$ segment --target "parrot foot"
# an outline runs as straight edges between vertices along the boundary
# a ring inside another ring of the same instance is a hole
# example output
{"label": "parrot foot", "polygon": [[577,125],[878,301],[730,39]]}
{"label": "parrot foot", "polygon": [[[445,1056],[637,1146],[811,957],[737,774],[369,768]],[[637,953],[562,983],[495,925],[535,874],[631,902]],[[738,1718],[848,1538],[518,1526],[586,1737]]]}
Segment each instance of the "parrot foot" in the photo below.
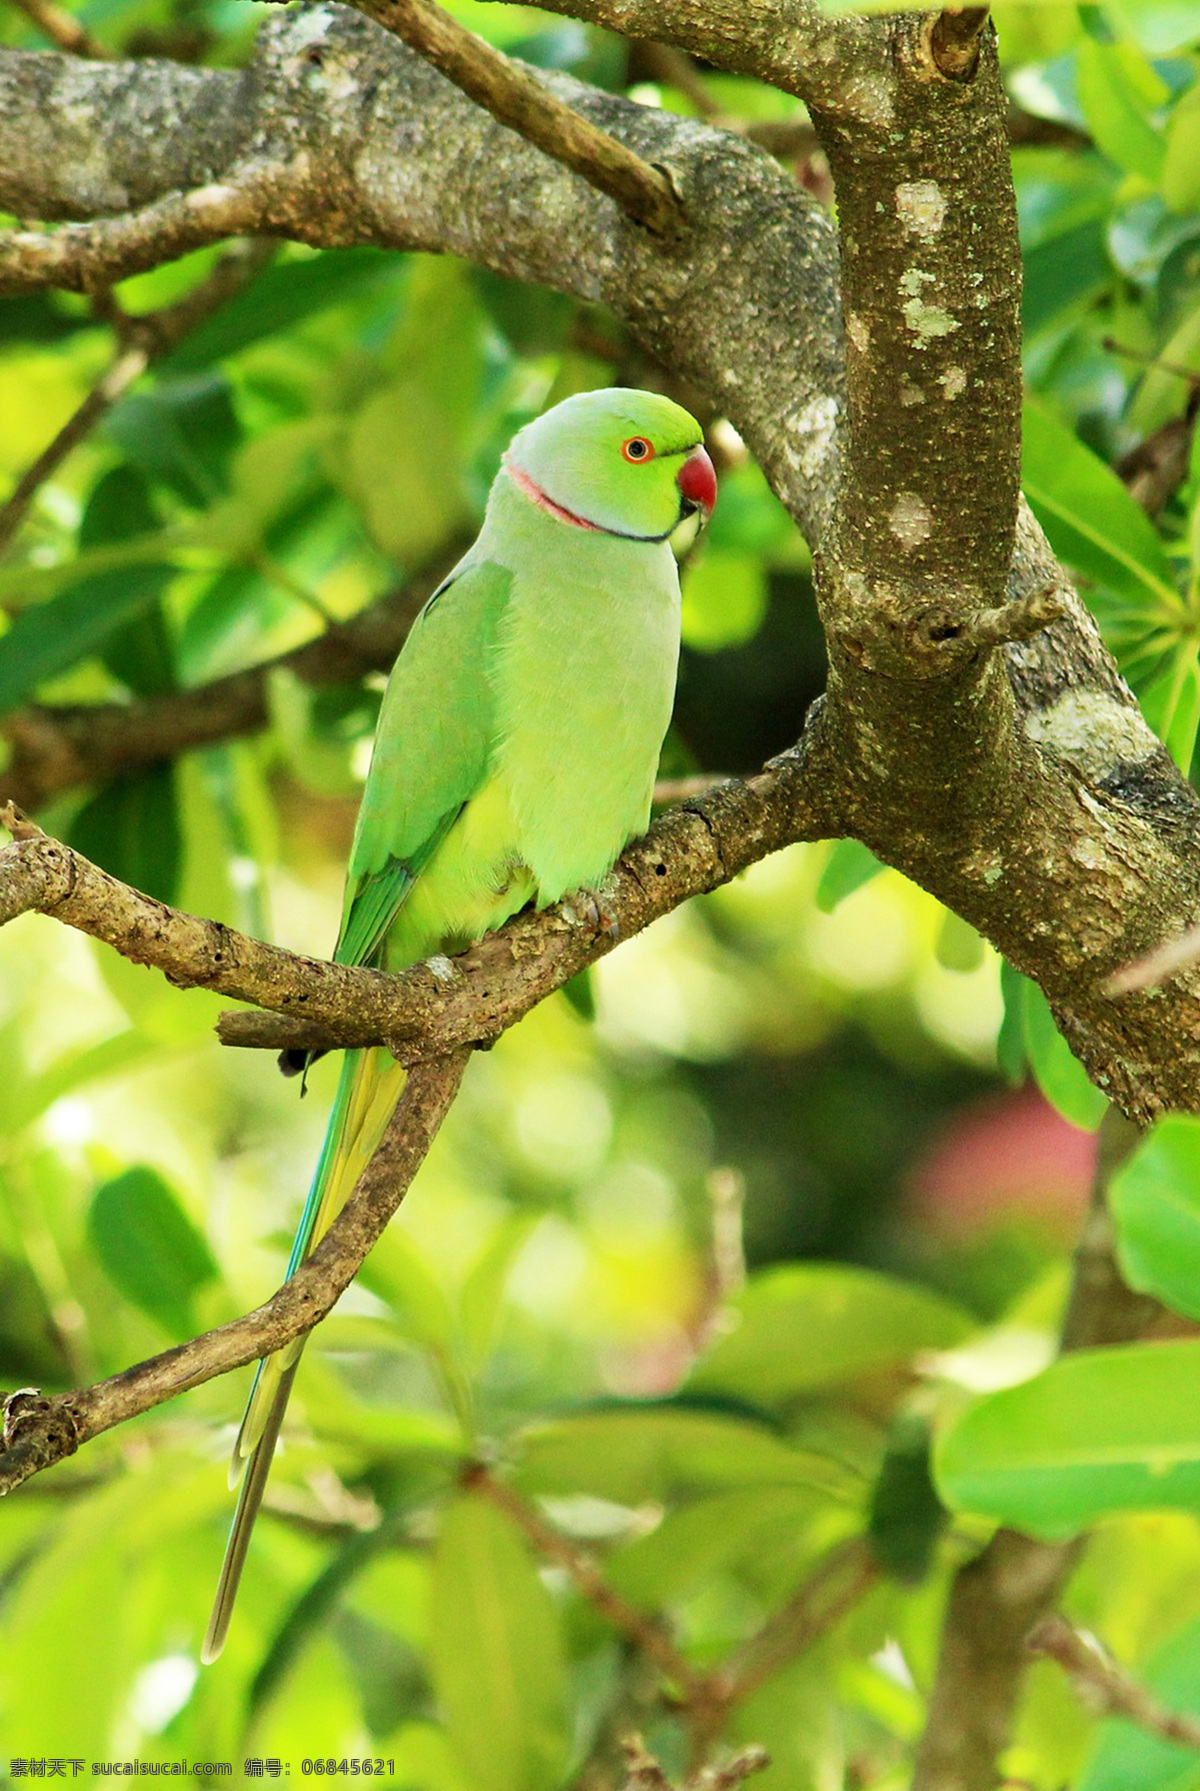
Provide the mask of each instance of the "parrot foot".
{"label": "parrot foot", "polygon": [[575,925],[588,928],[593,934],[614,944],[620,939],[620,922],[611,901],[610,893],[604,889],[596,890],[581,888],[563,900],[561,908],[568,921]]}

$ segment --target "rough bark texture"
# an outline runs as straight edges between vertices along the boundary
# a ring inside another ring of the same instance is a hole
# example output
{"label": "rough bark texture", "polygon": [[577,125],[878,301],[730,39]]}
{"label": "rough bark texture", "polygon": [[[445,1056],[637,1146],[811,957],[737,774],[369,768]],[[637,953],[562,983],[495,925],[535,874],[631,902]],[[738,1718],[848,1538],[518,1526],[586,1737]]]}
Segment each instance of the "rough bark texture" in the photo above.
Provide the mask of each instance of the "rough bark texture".
{"label": "rough bark texture", "polygon": [[[546,76],[552,91],[669,174],[687,213],[679,239],[664,245],[580,179],[515,136],[379,27],[329,6],[266,19],[258,58],[246,74],[189,71],[161,63],[84,65],[62,56],[9,53],[0,71],[0,203],[48,216],[94,218],[127,204],[151,208],[47,238],[26,233],[0,242],[0,273],[12,289],[146,265],[241,224],[325,244],[360,242],[443,250],[610,305],[641,342],[731,417],[818,553],[836,677],[812,747],[840,823],[957,909],[1044,987],[1076,1051],[1118,1102],[1137,1116],[1200,1102],[1200,978],[1186,973],[1161,992],[1106,998],[1105,975],[1188,926],[1200,909],[1200,810],[1138,714],[1082,608],[1000,659],[973,639],[970,618],[996,604],[1014,489],[1015,270],[994,52],[985,42],[974,80],[945,79],[913,21],[832,22],[805,7],[700,8],[654,7],[656,34],[804,93],[817,105],[846,221],[851,420],[845,522],[831,539],[843,395],[836,236],[828,220],[769,158],[735,136]],[[1025,597],[1062,577],[1031,517],[1021,517],[1009,573],[1009,594]],[[645,7],[562,7],[633,30],[650,25]],[[203,166],[185,124],[203,119]],[[869,280],[874,243],[887,278]]]}
{"label": "rough bark texture", "polygon": [[[1192,924],[1200,911],[1200,804],[1146,726],[1097,635],[1017,493],[1018,262],[995,49],[978,7],[945,20],[828,18],[812,0],[548,0],[548,8],[666,43],[773,83],[807,101],[834,171],[842,238],[791,178],[744,139],[546,75],[529,77],[667,176],[683,217],[669,241],[634,222],[589,179],[540,154],[377,26],[328,3],[266,18],[253,64],[242,73],[13,53],[0,57],[0,206],[65,228],[0,234],[0,292],[95,288],[233,232],[443,251],[610,306],[640,344],[733,421],[814,549],[832,684],[794,754],[665,818],[619,867],[612,904],[624,935],[791,839],[850,832],[939,896],[1043,986],[1070,1041],[1099,1084],[1134,1118],[1200,1105],[1200,971],[1151,992],[1105,994],[1109,974]],[[23,840],[1,858],[0,921],[32,907],[56,914],[183,981],[219,987],[290,1017],[227,1021],[225,1037],[255,1043],[393,1040],[409,1058],[495,1033],[613,940],[565,911],[521,918],[459,962],[388,978],[300,961],[147,902],[47,841]],[[1073,1555],[1003,1532],[955,1584],[917,1782],[923,1791],[986,1791],[1009,1728],[1029,1627],[1056,1597]],[[1133,1336],[1146,1317],[1125,1295],[1092,1224],[1066,1343]],[[15,1448],[68,1449],[79,1432],[77,1408],[56,1406],[40,1421],[17,1409]],[[24,772],[30,788],[56,788],[26,721]],[[285,1334],[262,1327],[232,1352],[242,1362]],[[251,675],[228,712],[257,713]],[[164,1387],[178,1368],[149,1365],[147,1386]]]}
{"label": "rough bark texture", "polygon": [[0,853],[0,926],[29,911],[47,914],[111,945],[132,962],[155,965],[180,989],[203,987],[255,1004],[270,1014],[231,1014],[221,1023],[224,1042],[263,1047],[386,1044],[407,1064],[438,1054],[453,1045],[488,1042],[585,966],[694,895],[716,888],[762,857],[798,840],[826,837],[835,824],[797,748],[746,782],[731,780],[666,814],[622,856],[603,892],[602,904],[564,902],[539,914],[528,910],[460,957],[436,958],[398,974],[313,960],[246,937],[223,924],[175,910],[121,882],[66,846],[23,824],[10,810],[0,818],[18,837]]}

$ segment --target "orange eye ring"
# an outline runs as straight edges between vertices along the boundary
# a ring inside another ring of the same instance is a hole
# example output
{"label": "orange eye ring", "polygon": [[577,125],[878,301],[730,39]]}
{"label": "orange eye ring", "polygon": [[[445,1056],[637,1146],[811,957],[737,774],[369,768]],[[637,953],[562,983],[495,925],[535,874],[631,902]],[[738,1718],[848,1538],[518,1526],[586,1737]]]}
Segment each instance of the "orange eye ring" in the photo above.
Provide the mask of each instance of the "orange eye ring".
{"label": "orange eye ring", "polygon": [[621,450],[623,458],[628,462],[636,464],[644,463],[654,457],[655,451],[651,442],[643,436],[636,435],[623,442]]}

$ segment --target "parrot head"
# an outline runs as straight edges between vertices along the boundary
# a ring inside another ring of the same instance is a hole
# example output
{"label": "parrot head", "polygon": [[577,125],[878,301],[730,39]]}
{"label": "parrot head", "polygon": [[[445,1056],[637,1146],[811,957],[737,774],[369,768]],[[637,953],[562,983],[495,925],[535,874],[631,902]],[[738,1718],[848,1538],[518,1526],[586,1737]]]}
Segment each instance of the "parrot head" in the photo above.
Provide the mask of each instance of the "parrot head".
{"label": "parrot head", "polygon": [[524,495],[567,525],[649,542],[664,541],[686,517],[698,512],[705,522],[716,502],[716,476],[694,417],[662,395],[630,388],[610,388],[569,397],[518,432],[504,458],[508,474]]}

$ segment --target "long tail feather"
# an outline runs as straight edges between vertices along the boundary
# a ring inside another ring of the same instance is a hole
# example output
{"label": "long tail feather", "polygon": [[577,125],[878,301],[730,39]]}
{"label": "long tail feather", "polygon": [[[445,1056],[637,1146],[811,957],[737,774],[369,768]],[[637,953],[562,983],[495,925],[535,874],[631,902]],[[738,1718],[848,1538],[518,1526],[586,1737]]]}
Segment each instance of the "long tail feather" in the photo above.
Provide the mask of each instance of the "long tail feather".
{"label": "long tail feather", "polygon": [[212,1610],[200,1655],[202,1664],[210,1664],[218,1658],[224,1646],[254,1525],[264,1494],[278,1436],[299,1361],[287,1368],[278,1384],[260,1439],[253,1452],[243,1480],[226,1548]]}
{"label": "long tail feather", "polygon": [[[380,1139],[404,1085],[405,1073],[385,1050],[347,1051],[318,1166],[295,1238],[287,1272],[289,1278],[319,1242],[347,1200]],[[231,1460],[231,1487],[244,1476],[200,1659],[207,1665],[217,1658],[224,1644],[255,1520],[258,1514],[299,1359],[306,1339],[300,1338],[260,1362]]]}

